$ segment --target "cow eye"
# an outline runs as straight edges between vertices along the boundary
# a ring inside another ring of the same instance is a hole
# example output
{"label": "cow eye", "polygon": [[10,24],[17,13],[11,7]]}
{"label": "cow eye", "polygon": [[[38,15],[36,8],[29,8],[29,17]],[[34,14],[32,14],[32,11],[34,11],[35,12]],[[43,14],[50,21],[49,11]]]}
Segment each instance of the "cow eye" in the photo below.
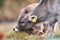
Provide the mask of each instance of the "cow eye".
{"label": "cow eye", "polygon": [[28,14],[28,11],[25,11],[25,14]]}

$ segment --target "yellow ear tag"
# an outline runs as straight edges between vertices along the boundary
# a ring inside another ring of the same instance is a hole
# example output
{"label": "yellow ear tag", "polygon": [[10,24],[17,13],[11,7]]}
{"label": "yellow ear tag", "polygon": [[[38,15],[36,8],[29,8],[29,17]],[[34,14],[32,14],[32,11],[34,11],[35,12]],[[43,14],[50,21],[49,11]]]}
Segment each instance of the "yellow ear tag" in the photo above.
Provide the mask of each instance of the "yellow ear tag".
{"label": "yellow ear tag", "polygon": [[36,18],[32,18],[32,22],[36,23],[37,19]]}

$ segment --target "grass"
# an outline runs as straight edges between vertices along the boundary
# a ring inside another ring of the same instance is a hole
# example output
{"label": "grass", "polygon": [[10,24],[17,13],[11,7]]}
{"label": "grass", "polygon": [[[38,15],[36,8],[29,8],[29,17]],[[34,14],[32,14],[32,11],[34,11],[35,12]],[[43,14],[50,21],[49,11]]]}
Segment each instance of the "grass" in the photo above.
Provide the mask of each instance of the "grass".
{"label": "grass", "polygon": [[[31,35],[33,34],[29,35],[28,33],[24,32],[15,32],[12,30],[13,26],[17,23],[15,22],[11,23],[4,23],[0,24],[0,31],[1,29],[3,33],[4,32],[6,35],[5,34],[6,38],[5,36],[4,40],[41,40],[44,39],[40,36],[42,35]],[[53,38],[58,38],[56,39],[60,38],[60,30],[58,31],[54,32],[58,34],[53,36],[55,37]],[[48,38],[47,40],[49,40]],[[51,40],[52,40],[52,39],[51,38]]]}
{"label": "grass", "polygon": [[[11,32],[6,34],[5,40],[43,40],[44,38],[40,35],[31,35],[33,34],[29,35],[28,33],[24,32],[12,32],[14,31]],[[56,39],[60,38],[60,34],[57,34],[56,36],[55,34],[53,38],[50,38],[53,39],[55,38]],[[49,38],[48,37],[48,39],[49,39]]]}
{"label": "grass", "polygon": [[29,35],[28,33],[24,32],[12,32],[5,34],[8,35],[4,38],[7,40],[41,40],[44,39],[40,36],[42,35],[31,35],[33,34]]}
{"label": "grass", "polygon": [[54,38],[60,38],[60,34],[56,34],[58,35],[54,35]]}

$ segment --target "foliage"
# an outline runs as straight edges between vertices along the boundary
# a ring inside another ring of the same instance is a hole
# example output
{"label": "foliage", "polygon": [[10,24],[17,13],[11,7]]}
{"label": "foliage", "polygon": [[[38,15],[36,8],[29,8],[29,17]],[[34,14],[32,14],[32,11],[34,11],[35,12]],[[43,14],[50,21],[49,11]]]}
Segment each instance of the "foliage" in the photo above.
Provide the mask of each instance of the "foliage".
{"label": "foliage", "polygon": [[4,1],[6,0],[0,0],[0,8],[2,8],[4,4]]}

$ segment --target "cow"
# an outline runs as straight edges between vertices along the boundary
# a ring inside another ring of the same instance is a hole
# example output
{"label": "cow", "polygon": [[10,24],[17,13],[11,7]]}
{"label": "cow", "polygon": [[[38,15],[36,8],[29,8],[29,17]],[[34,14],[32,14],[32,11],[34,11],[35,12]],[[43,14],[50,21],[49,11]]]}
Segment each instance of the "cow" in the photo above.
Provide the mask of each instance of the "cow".
{"label": "cow", "polygon": [[[58,22],[58,24],[60,24],[60,0],[40,0],[40,1],[36,7],[35,7],[33,11],[28,14],[23,14],[25,15],[21,14],[23,15],[19,17],[21,18],[19,18],[17,26],[14,28],[16,28],[20,31],[23,30],[30,29],[35,25],[38,23],[45,22],[47,22],[49,26],[48,25],[49,34],[48,32],[48,37],[50,37],[52,33],[54,28],[52,27],[55,26],[51,24],[55,24],[53,23]],[[56,20],[57,21],[55,21],[55,20]],[[60,25],[59,25],[59,26],[60,26]]]}
{"label": "cow", "polygon": [[[19,21],[20,17],[26,14],[28,14],[39,4],[37,3],[34,4],[31,4],[26,7],[22,9],[21,10],[19,14],[18,21],[17,19],[19,25]],[[13,30],[18,31],[18,30],[14,25]]]}

